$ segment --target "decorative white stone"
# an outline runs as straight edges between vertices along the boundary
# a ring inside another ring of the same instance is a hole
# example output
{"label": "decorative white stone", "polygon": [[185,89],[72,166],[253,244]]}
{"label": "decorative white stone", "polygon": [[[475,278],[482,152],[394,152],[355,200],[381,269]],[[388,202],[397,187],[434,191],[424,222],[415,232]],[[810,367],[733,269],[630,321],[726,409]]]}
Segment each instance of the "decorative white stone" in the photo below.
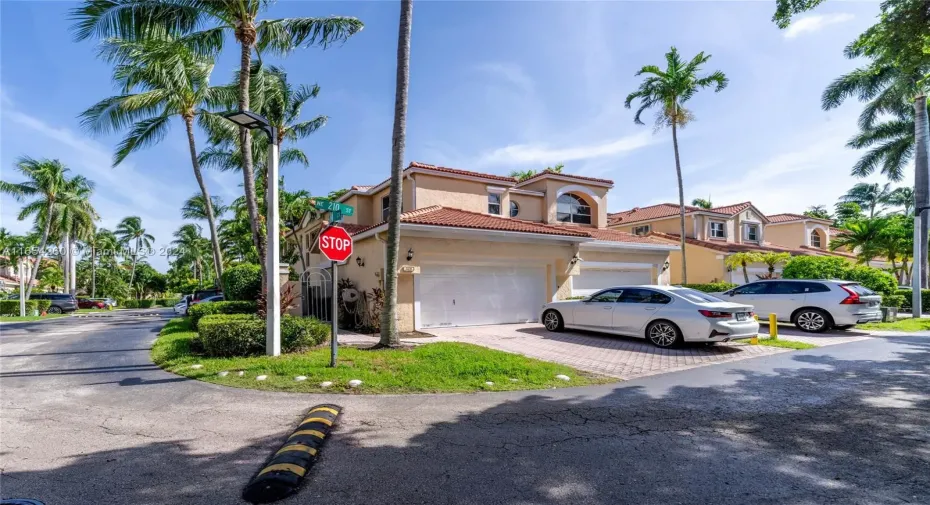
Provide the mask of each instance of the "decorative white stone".
{"label": "decorative white stone", "polygon": [[308,378],[305,376],[296,376],[294,380],[297,381],[304,381]]}
{"label": "decorative white stone", "polygon": [[519,379],[514,378],[510,378],[509,381],[512,382],[519,382]]}
{"label": "decorative white stone", "polygon": [[570,381],[570,377],[560,374],[555,376],[556,379],[564,381]]}
{"label": "decorative white stone", "polygon": [[327,388],[331,387],[333,384],[333,382],[329,381],[325,381],[320,383],[320,387]]}
{"label": "decorative white stone", "polygon": [[348,385],[353,388],[355,388],[359,387],[363,382],[362,381],[357,379],[353,379],[348,382]]}
{"label": "decorative white stone", "polygon": [[256,380],[261,381],[263,381],[267,379],[267,375],[260,375],[256,377]]}
{"label": "decorative white stone", "polygon": [[224,377],[228,375],[230,373],[227,371],[222,371],[217,374],[217,375],[221,377]]}
{"label": "decorative white stone", "polygon": [[485,383],[486,386],[493,386],[495,382],[487,381]]}
{"label": "decorative white stone", "polygon": [[241,377],[242,375],[243,377],[245,373],[244,371],[240,371],[236,374]]}
{"label": "decorative white stone", "polygon": [[195,369],[199,369],[203,368],[203,365],[201,364],[195,364],[190,366],[192,367],[190,368]]}

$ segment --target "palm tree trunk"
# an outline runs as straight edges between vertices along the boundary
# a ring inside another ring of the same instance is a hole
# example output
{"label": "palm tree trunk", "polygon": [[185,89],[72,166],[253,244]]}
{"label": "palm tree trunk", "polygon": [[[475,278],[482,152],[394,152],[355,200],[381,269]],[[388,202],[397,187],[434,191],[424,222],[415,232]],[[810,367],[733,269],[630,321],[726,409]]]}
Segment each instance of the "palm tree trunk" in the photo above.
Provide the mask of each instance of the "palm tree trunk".
{"label": "palm tree trunk", "polygon": [[683,190],[683,183],[677,137],[677,125],[673,120],[672,127],[673,145],[674,149],[678,187],[680,208],[680,232],[681,250],[682,272],[682,284],[687,284],[686,248],[685,204]]}
{"label": "palm tree trunk", "polygon": [[139,250],[141,246],[139,238],[136,242],[136,250],[133,254],[132,257],[131,278],[130,276],[129,287],[131,291],[133,288],[134,274]]}
{"label": "palm tree trunk", "polygon": [[[930,202],[930,167],[928,157],[928,141],[930,141],[930,131],[928,131],[927,96],[921,93],[914,99],[915,123],[915,202],[917,208],[927,207]],[[927,275],[928,271],[928,230],[930,230],[930,220],[923,218],[921,222],[921,227],[919,231],[920,239],[920,258],[914,258],[915,262],[919,261],[919,270],[921,277],[921,287],[925,289],[928,285]],[[921,212],[921,217],[925,216],[925,212]]]}
{"label": "palm tree trunk", "polygon": [[742,270],[744,275],[744,280],[746,284],[750,283],[748,273],[747,263],[743,262],[742,266]]}
{"label": "palm tree trunk", "polygon": [[[242,158],[242,169],[244,181],[244,190],[253,239],[258,255],[260,265],[265,265],[265,249],[264,238],[261,232],[261,224],[258,209],[255,186],[250,131],[244,127],[240,127],[240,146]],[[250,101],[249,94],[250,79],[251,47],[254,40],[254,28],[250,28],[251,32],[239,38],[241,43],[239,86],[239,109],[243,111],[249,110]],[[262,292],[264,292],[267,280],[264,267],[262,273]]]}
{"label": "palm tree trunk", "polygon": [[391,168],[390,202],[388,222],[388,232],[385,271],[385,284],[384,289],[385,303],[381,316],[379,347],[394,347],[400,345],[396,325],[397,295],[397,279],[399,244],[399,233],[402,199],[402,167],[405,144],[407,104],[408,99],[410,55],[413,5],[412,0],[401,0],[397,53],[395,100]]}
{"label": "palm tree trunk", "polygon": [[193,117],[185,117],[185,124],[187,129],[187,133],[192,165],[195,177],[200,188],[204,201],[205,210],[209,228],[213,255],[214,267],[217,285],[223,290],[222,280],[223,268],[223,261],[219,241],[211,198],[204,181],[197,155],[194,133]]}
{"label": "palm tree trunk", "polygon": [[62,264],[61,264],[63,276],[63,292],[68,294],[70,285],[70,273],[71,263],[70,259],[71,253],[69,233],[66,230],[63,240],[63,245]]}
{"label": "palm tree trunk", "polygon": [[32,282],[36,279],[41,262],[44,257],[44,254],[51,228],[51,219],[52,209],[54,201],[50,199],[47,209],[46,216],[46,220],[41,241],[30,276],[26,280],[26,288],[25,299],[29,300],[32,290]]}

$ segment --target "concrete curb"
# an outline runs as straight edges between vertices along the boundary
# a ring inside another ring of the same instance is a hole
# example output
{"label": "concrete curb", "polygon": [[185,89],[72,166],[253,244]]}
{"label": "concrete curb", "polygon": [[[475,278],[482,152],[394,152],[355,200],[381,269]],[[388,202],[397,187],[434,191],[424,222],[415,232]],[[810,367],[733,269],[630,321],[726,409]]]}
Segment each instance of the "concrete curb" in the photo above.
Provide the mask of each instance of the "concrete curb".
{"label": "concrete curb", "polygon": [[274,453],[259,472],[252,478],[243,491],[242,498],[251,503],[270,503],[284,498],[296,492],[303,478],[315,462],[324,443],[342,410],[339,406],[328,404],[321,404],[310,409],[304,418],[278,451]]}

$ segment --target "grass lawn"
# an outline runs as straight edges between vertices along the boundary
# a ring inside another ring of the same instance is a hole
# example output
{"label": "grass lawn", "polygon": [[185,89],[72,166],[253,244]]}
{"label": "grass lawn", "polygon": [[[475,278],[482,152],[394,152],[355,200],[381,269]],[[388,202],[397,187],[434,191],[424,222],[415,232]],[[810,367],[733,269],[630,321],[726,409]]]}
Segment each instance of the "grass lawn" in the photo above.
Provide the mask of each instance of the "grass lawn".
{"label": "grass lawn", "polygon": [[[812,344],[781,339],[775,340],[768,338],[758,338],[759,345],[800,350],[815,348],[818,346]],[[738,342],[749,343],[750,339],[745,339]]]}
{"label": "grass lawn", "polygon": [[926,318],[907,318],[892,322],[886,323],[878,322],[868,323],[857,325],[856,329],[869,330],[881,330],[890,331],[913,332],[930,330],[930,319]]}
{"label": "grass lawn", "polygon": [[[437,343],[418,346],[412,349],[368,351],[340,346],[337,368],[329,368],[329,345],[303,353],[284,355],[277,357],[212,358],[190,354],[190,344],[196,333],[191,330],[187,318],[177,318],[171,320],[162,330],[152,350],[152,360],[168,371],[191,378],[228,386],[255,389],[297,392],[408,393],[464,392],[516,390],[577,386],[613,382],[617,380],[592,375],[564,366],[468,344],[454,343]],[[353,379],[363,380],[363,386],[351,389],[347,382]],[[325,389],[319,386],[322,381],[333,381],[333,386]],[[559,374],[570,376],[570,382],[554,378]],[[295,376],[307,376],[306,381],[294,381]],[[265,381],[255,380],[258,375],[268,375]],[[230,372],[224,378],[217,374],[223,371]],[[200,369],[191,368],[195,364],[203,365]],[[243,376],[238,376],[239,371],[245,372]]]}
{"label": "grass lawn", "polygon": [[67,316],[67,314],[48,314],[45,316],[26,316],[22,317],[16,316],[0,316],[0,322],[24,322],[45,320],[49,319],[53,319]]}

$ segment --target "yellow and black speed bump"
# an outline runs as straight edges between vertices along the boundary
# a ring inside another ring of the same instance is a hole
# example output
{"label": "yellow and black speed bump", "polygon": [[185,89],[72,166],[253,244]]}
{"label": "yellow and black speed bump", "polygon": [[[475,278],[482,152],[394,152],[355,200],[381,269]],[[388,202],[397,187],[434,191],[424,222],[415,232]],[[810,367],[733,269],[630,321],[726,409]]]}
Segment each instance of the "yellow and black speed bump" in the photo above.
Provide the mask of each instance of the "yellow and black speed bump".
{"label": "yellow and black speed bump", "polygon": [[243,498],[250,503],[270,503],[286,497],[296,492],[300,482],[315,462],[324,443],[341,412],[341,407],[325,404],[312,407],[305,417],[276,453],[271,457],[260,471],[256,474],[243,491]]}

